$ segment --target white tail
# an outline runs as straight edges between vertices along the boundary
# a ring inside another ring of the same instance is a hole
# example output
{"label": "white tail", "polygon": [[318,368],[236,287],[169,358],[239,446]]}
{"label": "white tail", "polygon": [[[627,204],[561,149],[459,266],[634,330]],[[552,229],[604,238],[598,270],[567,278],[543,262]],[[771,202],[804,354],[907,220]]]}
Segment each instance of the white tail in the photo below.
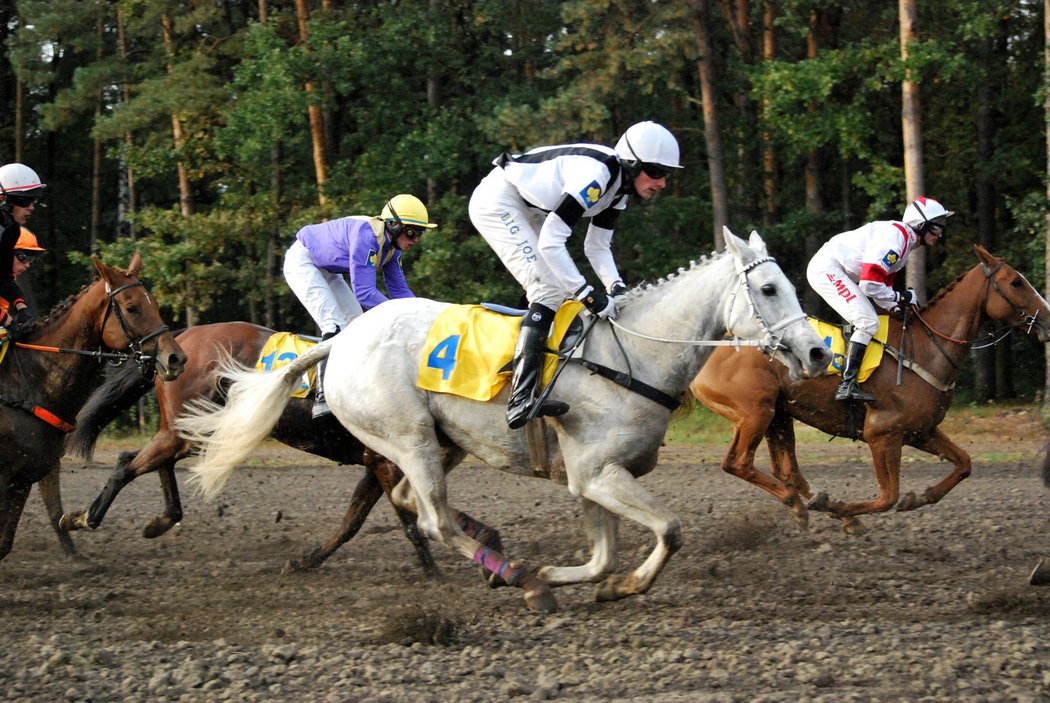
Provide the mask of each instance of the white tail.
{"label": "white tail", "polygon": [[186,410],[174,423],[179,435],[200,447],[200,461],[191,468],[190,483],[195,485],[206,500],[212,500],[224,486],[231,472],[269,435],[290,401],[292,389],[299,384],[304,373],[329,356],[332,341],[322,343],[283,368],[273,372],[259,372],[231,360],[226,362],[216,373],[217,378],[231,381],[225,405],[204,401],[188,404]]}

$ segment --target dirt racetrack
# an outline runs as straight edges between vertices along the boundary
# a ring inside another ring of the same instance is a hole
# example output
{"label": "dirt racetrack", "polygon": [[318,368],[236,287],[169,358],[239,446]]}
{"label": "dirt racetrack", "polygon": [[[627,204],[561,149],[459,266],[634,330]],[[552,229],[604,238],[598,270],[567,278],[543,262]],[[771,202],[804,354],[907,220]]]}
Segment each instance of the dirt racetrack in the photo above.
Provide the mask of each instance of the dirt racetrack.
{"label": "dirt racetrack", "polygon": [[[1050,555],[1050,494],[1040,483],[1041,433],[1034,422],[1009,421],[981,443],[960,442],[975,455],[975,473],[936,507],[868,517],[866,536],[848,536],[829,518],[813,514],[809,532],[800,531],[770,496],[719,471],[722,446],[669,445],[645,485],[670,505],[683,521],[685,542],[649,594],[615,603],[595,603],[590,585],[558,589],[559,612],[545,616],[527,612],[517,589],[488,590],[473,567],[439,545],[432,546],[444,578],[425,580],[387,502],[380,503],[360,535],[317,571],[281,576],[283,563],[334,531],[361,468],[336,466],[269,443],[254,464],[235,473],[219,502],[204,505],[187,487],[181,470],[185,515],[182,525],[156,541],[141,538],[141,528],[162,506],[157,478],[148,476],[126,488],[97,532],[75,534],[81,560],[62,556],[34,491],[10,556],[0,566],[0,610],[4,644],[0,661],[0,697],[7,701],[487,701],[502,699],[596,701],[1050,701],[1050,589],[1028,586],[1028,575],[1040,555]],[[507,553],[532,565],[586,561],[579,506],[561,485],[513,476],[468,463],[450,475],[452,503],[502,531]],[[872,496],[874,487],[866,446],[839,441],[805,446],[803,468],[812,485],[839,498]],[[93,464],[69,461],[62,479],[66,508],[85,508],[107,478],[115,452],[99,451]],[[903,474],[904,490],[922,490],[948,469],[908,451]],[[621,569],[636,566],[652,546],[651,535],[632,524],[621,525]]]}

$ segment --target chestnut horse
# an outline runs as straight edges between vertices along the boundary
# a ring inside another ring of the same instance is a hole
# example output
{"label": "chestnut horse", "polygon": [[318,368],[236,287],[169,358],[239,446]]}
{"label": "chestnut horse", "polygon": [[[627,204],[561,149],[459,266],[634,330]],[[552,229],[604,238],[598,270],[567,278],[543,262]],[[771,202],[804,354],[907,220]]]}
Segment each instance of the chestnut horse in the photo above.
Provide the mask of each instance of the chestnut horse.
{"label": "chestnut horse", "polygon": [[[152,388],[156,393],[159,411],[159,429],[140,451],[122,453],[110,478],[87,510],[72,511],[62,516],[59,525],[63,530],[96,529],[121,490],[139,476],[157,471],[165,498],[165,510],[146,525],[143,535],[149,539],[164,534],[182,519],[183,514],[175,472],[176,463],[197,451],[194,444],[178,436],[171,425],[189,403],[203,401],[222,402],[224,391],[213,373],[220,364],[232,359],[248,367],[254,366],[264,346],[275,331],[245,322],[226,322],[191,327],[178,333],[177,339],[189,358],[181,378],[172,382],[152,382],[131,370],[119,369],[112,372],[84,406],[78,418],[77,428],[66,443],[70,452],[89,457],[101,430]],[[311,418],[312,398],[292,398],[270,436],[287,445],[343,464],[360,464],[367,468],[355,489],[341,529],[325,543],[286,564],[286,570],[302,570],[319,566],[340,546],[354,536],[379,498],[402,478],[396,466],[368,450],[331,415],[316,419]],[[425,572],[432,575],[438,571],[425,540],[418,534],[414,514],[395,508]],[[46,505],[55,498],[41,490]],[[497,544],[499,535],[489,537]]]}
{"label": "chestnut horse", "polygon": [[[126,273],[94,260],[100,278],[79,293],[60,304],[45,319],[35,322],[16,343],[10,343],[6,358],[0,366],[0,442],[5,454],[0,471],[0,560],[10,552],[16,529],[32,484],[46,478],[49,487],[57,493],[59,465],[64,446],[64,434],[72,429],[70,422],[100,380],[103,360],[136,361],[145,372],[154,366],[164,379],[175,379],[180,373],[187,358],[163,322],[156,304],[138,277],[142,259],[135,253]],[[61,511],[60,501],[49,513],[55,527]],[[72,551],[72,540],[62,543],[67,552]]]}
{"label": "chestnut horse", "polygon": [[[1050,341],[1050,306],[1019,272],[978,245],[974,248],[980,263],[937,294],[926,306],[902,319],[890,319],[889,340],[881,364],[863,385],[877,400],[868,404],[843,403],[833,398],[839,378],[832,375],[803,380],[792,380],[782,365],[750,350],[717,349],[689,387],[699,401],[734,424],[734,437],[722,464],[723,469],[766,490],[788,506],[799,525],[807,525],[807,507],[842,518],[847,532],[862,529],[854,516],[889,510],[895,503],[901,512],[936,503],[971,472],[971,457],[939,429],[953,398],[955,376],[985,320],[1007,321],[1027,332],[1035,331],[1040,342]],[[832,435],[849,437],[851,424],[860,430],[856,438],[868,443],[880,492],[877,499],[848,502],[834,501],[821,492],[805,507],[800,497],[812,498],[810,487],[801,474],[795,454],[794,419]],[[951,461],[954,467],[946,477],[919,496],[909,491],[897,505],[900,490],[899,473],[903,444]],[[754,452],[764,435],[771,455],[772,476],[758,471],[754,465]],[[899,386],[897,356],[905,358]],[[901,339],[904,322],[903,350],[891,347]]]}

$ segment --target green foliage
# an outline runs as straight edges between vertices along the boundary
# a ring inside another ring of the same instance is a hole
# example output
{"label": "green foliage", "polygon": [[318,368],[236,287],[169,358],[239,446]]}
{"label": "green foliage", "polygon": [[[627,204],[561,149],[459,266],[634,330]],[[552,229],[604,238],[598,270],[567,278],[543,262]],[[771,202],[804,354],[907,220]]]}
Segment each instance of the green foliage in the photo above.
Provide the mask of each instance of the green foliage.
{"label": "green foliage", "polygon": [[[639,0],[485,0],[342,3],[325,12],[310,2],[309,41],[302,43],[293,3],[269,3],[271,17],[259,23],[257,3],[201,3],[182,0],[19,0],[5,40],[4,85],[25,82],[22,160],[38,168],[49,184],[49,196],[31,224],[56,254],[33,284],[49,300],[66,296],[91,246],[93,146],[100,141],[98,251],[107,259],[124,260],[138,248],[167,315],[178,318],[191,309],[206,319],[243,319],[270,304],[282,322],[302,324],[306,316],[282,283],[279,256],[300,226],[335,216],[376,213],[393,193],[411,192],[425,199],[439,227],[404,259],[411,286],[419,294],[452,301],[516,303],[521,291],[469,222],[466,203],[498,153],[571,140],[612,144],[630,123],[649,118],[669,125],[679,138],[685,169],[671,178],[666,192],[651,203],[633,202],[621,218],[613,248],[628,283],[657,279],[710,251],[712,215],[708,153],[698,74],[698,3]],[[783,0],[775,4],[776,55],[760,58],[763,3],[750,3],[750,35],[740,38],[724,12],[732,3],[707,3],[715,99],[729,189],[731,229],[744,236],[755,226],[800,288],[810,245],[869,219],[899,216],[905,201],[900,85],[907,70],[921,89],[926,192],[957,210],[948,239],[930,257],[930,285],[939,286],[972,265],[972,244],[980,235],[1034,280],[1042,281],[1046,222],[1042,6],[1032,0],[932,0],[919,4],[918,40],[901,62],[896,4]],[[306,107],[320,105],[328,123],[326,203],[320,206]],[[763,144],[777,156],[775,215],[764,213],[760,163]],[[811,161],[819,166],[821,208],[806,203],[806,169]],[[581,254],[584,222],[568,244],[585,275],[592,276]],[[989,222],[979,231],[978,192],[990,192]],[[0,134],[14,133],[13,105],[9,105]],[[135,207],[128,204],[127,173],[134,175]],[[1035,368],[1041,351],[1019,350]],[[189,181],[189,193],[180,193],[179,169]]]}

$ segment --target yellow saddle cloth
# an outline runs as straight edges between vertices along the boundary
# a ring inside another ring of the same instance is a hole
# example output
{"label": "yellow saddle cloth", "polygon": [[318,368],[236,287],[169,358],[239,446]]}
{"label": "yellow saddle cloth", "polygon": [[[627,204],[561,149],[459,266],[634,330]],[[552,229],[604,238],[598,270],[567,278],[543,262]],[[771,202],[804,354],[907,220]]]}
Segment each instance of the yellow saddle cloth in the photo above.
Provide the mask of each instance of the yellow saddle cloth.
{"label": "yellow saddle cloth", "polygon": [[[813,328],[822,338],[826,347],[832,352],[832,359],[826,371],[830,375],[841,375],[845,365],[846,341],[843,336],[841,327],[820,320],[809,316],[808,321]],[[884,351],[884,345],[888,337],[888,328],[889,316],[879,315],[879,330],[873,339],[881,344],[869,344],[864,355],[858,378],[858,382],[864,382],[880,364]]]}
{"label": "yellow saddle cloth", "polygon": [[[487,401],[496,396],[510,379],[509,363],[513,357],[514,348],[521,323],[520,317],[498,313],[479,305],[451,305],[436,319],[428,334],[421,356],[417,387],[427,390],[453,394],[476,400]],[[548,348],[557,349],[565,335],[571,322],[583,307],[581,303],[567,302],[561,307],[556,316],[548,344]],[[543,383],[549,382],[557,365],[557,358],[549,353],[545,359]]]}
{"label": "yellow saddle cloth", "polygon": [[[299,356],[314,347],[318,343],[289,332],[276,332],[268,338],[261,351],[255,369],[262,371],[272,371],[280,368],[295,360]],[[292,390],[291,397],[304,398],[308,396],[312,388],[315,378],[315,367],[303,374],[300,385]]]}

